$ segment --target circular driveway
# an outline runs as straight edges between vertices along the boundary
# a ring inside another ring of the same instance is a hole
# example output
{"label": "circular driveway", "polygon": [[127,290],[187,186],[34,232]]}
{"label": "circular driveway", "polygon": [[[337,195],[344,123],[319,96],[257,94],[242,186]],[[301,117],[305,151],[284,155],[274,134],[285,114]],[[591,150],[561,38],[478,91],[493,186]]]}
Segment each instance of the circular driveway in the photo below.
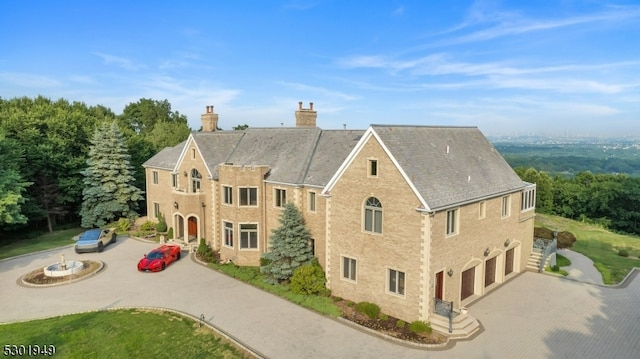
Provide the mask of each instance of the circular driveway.
{"label": "circular driveway", "polygon": [[[639,352],[640,314],[636,307],[640,297],[640,280],[630,280],[625,288],[603,287],[530,272],[522,274],[470,306],[470,314],[478,319],[484,330],[469,340],[458,341],[441,350],[427,350],[408,347],[381,339],[305,309],[197,264],[187,257],[170,265],[163,273],[139,273],[136,269],[137,260],[157,245],[119,236],[117,243],[107,247],[103,253],[76,254],[71,247],[0,261],[0,319],[2,323],[42,318],[85,311],[127,306],[140,306],[170,308],[197,316],[204,315],[205,319],[264,355],[273,358],[371,358],[384,357],[407,358],[577,358],[591,357],[636,358]],[[103,271],[90,278],[71,284],[44,288],[23,287],[17,283],[22,275],[32,270],[58,261],[61,253],[69,260],[89,259],[102,260],[105,264]]]}

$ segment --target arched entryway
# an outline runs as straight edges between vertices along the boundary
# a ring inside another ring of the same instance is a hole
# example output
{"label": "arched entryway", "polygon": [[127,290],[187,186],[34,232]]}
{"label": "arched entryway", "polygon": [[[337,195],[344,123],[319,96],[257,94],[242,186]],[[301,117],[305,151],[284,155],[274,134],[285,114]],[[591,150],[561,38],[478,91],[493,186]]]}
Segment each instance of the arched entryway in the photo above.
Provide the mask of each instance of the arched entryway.
{"label": "arched entryway", "polygon": [[192,241],[197,241],[198,237],[198,220],[195,216],[190,216],[187,221],[188,225],[187,226],[187,237],[189,242]]}

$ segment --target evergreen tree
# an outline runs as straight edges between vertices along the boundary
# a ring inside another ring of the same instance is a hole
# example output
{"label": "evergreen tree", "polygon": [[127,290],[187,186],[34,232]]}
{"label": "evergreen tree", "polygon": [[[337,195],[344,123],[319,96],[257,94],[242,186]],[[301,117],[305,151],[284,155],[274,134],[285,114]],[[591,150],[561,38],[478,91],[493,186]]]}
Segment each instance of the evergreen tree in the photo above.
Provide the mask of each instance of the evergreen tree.
{"label": "evergreen tree", "polygon": [[134,181],[133,171],[130,161],[130,157],[122,133],[115,122],[105,122],[97,128],[92,137],[87,161],[88,167],[82,171],[84,178],[83,202],[80,214],[82,218],[82,226],[88,228],[105,225],[117,218],[131,218],[137,215],[136,211],[139,201],[143,199],[143,192],[133,185]]}
{"label": "evergreen tree", "polygon": [[314,258],[310,244],[312,238],[310,232],[306,227],[302,215],[293,203],[287,203],[280,219],[281,226],[273,230],[270,240],[270,250],[262,255],[265,264],[261,268],[261,272],[266,275],[265,282],[273,284],[287,282],[292,276],[295,270],[302,265],[307,264]]}

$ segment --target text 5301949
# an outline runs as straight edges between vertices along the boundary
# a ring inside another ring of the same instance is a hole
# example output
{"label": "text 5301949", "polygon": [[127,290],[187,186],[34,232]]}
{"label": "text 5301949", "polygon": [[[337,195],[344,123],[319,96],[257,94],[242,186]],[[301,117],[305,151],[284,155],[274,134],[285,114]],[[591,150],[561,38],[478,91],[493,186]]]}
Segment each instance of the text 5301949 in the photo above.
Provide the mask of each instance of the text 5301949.
{"label": "text 5301949", "polygon": [[34,344],[22,345],[18,345],[4,344],[3,356],[8,357],[43,356],[51,356],[55,355],[56,349],[55,345],[42,345]]}

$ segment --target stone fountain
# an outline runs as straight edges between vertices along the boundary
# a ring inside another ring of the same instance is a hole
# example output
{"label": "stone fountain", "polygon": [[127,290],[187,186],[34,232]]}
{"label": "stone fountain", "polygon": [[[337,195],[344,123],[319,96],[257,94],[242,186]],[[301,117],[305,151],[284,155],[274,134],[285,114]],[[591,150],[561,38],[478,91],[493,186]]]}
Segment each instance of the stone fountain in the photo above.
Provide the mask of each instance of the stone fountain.
{"label": "stone fountain", "polygon": [[44,274],[49,277],[61,277],[78,273],[83,269],[84,265],[82,261],[66,261],[63,253],[60,257],[60,262],[44,267]]}

